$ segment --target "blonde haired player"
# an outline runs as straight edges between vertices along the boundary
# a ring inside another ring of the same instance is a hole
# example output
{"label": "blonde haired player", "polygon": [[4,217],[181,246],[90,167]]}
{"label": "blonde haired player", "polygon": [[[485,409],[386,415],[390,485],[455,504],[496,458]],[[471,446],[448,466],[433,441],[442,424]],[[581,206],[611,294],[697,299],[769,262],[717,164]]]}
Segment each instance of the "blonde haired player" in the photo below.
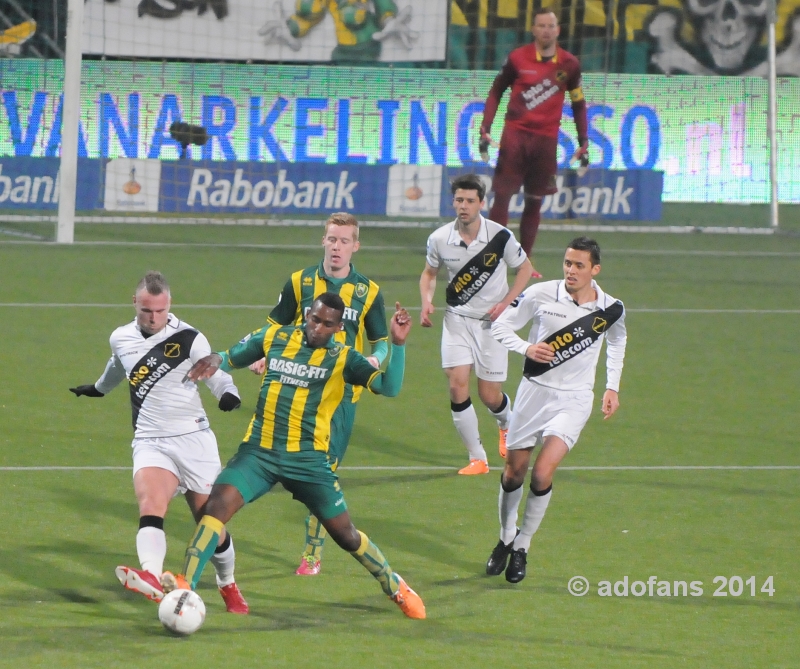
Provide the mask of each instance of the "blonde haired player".
{"label": "blonde haired player", "polygon": [[[338,295],[344,300],[343,329],[335,334],[335,341],[352,347],[365,355],[367,341],[371,350],[367,360],[376,368],[380,367],[388,353],[388,333],[383,295],[378,284],[357,271],[350,260],[359,249],[359,223],[353,215],[346,212],[338,212],[330,215],[326,222],[322,242],[324,254],[321,262],[292,274],[281,292],[278,303],[269,314],[268,321],[270,325],[303,325],[308,311],[316,298],[327,291]],[[354,423],[357,403],[361,396],[362,388],[347,383],[345,390],[345,396],[333,416],[330,449],[332,467],[334,472],[345,456]],[[315,515],[311,514],[306,518],[306,542],[299,566],[295,571],[296,575],[314,576],[320,573],[322,552],[327,532]],[[264,359],[249,367],[257,374],[264,374]]]}

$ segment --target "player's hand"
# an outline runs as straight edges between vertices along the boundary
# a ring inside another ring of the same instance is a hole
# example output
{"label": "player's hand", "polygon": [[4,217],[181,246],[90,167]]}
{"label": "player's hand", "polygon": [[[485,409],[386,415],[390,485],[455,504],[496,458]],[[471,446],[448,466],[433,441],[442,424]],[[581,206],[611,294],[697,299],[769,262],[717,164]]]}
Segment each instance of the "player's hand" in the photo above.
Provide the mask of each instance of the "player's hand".
{"label": "player's hand", "polygon": [[536,362],[545,363],[551,362],[555,358],[555,354],[550,345],[544,342],[540,342],[535,344],[531,344],[526,351],[526,357]]}
{"label": "player's hand", "polygon": [[493,306],[486,315],[486,319],[493,322],[504,312],[508,305],[504,302],[500,302]]}
{"label": "player's hand", "polygon": [[380,368],[380,364],[376,356],[369,356],[365,359],[375,368],[378,369]]}
{"label": "player's hand", "polygon": [[604,415],[604,420],[608,419],[616,412],[620,405],[617,391],[607,389],[603,395],[602,404],[602,412]]}
{"label": "player's hand", "polygon": [[222,358],[218,353],[213,353],[197,361],[185,375],[182,382],[190,381],[195,382],[210,378],[218,370],[222,363]]}
{"label": "player's hand", "polygon": [[237,409],[241,406],[241,398],[230,392],[225,392],[219,400],[218,406],[221,411],[228,412]]}
{"label": "player's hand", "polygon": [[283,7],[281,1],[276,1],[273,6],[273,11],[274,19],[266,22],[258,31],[258,34],[264,37],[264,44],[282,43],[286,45],[294,51],[299,51],[302,45],[300,41],[291,34]]}
{"label": "player's hand", "polygon": [[489,133],[481,129],[481,133],[479,143],[479,152],[481,157],[484,162],[489,162],[489,155],[488,151],[489,147],[499,148],[499,144],[493,139]]}
{"label": "player's hand", "polygon": [[391,323],[390,327],[392,338],[392,343],[399,346],[403,345],[411,329],[411,318],[406,309],[402,308],[400,303],[396,301],[395,306],[396,310],[391,319]]}
{"label": "player's hand", "polygon": [[105,396],[103,392],[99,392],[93,384],[87,385],[81,385],[73,388],[69,388],[70,392],[74,393],[77,397],[84,396],[96,398]]}
{"label": "player's hand", "polygon": [[436,310],[432,304],[428,303],[429,304],[423,304],[422,307],[420,317],[420,323],[422,327],[432,327],[433,324],[429,316]]}
{"label": "player's hand", "polygon": [[584,140],[575,152],[570,160],[570,165],[578,161],[579,165],[577,169],[577,174],[580,178],[585,175],[590,163],[588,152],[588,140]]}
{"label": "player's hand", "polygon": [[381,42],[390,37],[397,37],[407,50],[411,50],[413,44],[419,37],[419,33],[411,29],[409,24],[412,18],[412,7],[408,4],[395,16],[388,19],[384,24],[382,29],[372,35],[372,39]]}
{"label": "player's hand", "polygon": [[266,359],[262,357],[262,359],[251,364],[248,369],[255,374],[260,376],[264,374],[266,366]]}

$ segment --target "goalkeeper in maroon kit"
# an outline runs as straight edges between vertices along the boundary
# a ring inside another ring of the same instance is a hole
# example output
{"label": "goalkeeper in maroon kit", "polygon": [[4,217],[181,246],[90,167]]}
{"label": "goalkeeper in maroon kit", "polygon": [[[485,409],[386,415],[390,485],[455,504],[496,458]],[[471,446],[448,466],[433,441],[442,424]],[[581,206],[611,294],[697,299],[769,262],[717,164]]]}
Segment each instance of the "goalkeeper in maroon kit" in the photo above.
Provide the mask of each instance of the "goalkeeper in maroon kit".
{"label": "goalkeeper in maroon kit", "polygon": [[581,86],[580,64],[576,57],[558,46],[557,40],[560,30],[556,15],[548,9],[540,9],[535,12],[532,30],[534,42],[512,51],[493,84],[488,95],[480,131],[480,150],[484,160],[488,159],[488,146],[495,143],[490,134],[492,123],[505,89],[511,88],[493,183],[494,199],[489,218],[507,227],[510,199],[524,186],[525,203],[520,222],[520,244],[529,256],[539,227],[542,198],[557,191],[556,182],[558,136],[565,94],[569,92],[578,138],[578,148],[570,161],[580,160],[582,167],[588,166],[588,146],[586,105]]}

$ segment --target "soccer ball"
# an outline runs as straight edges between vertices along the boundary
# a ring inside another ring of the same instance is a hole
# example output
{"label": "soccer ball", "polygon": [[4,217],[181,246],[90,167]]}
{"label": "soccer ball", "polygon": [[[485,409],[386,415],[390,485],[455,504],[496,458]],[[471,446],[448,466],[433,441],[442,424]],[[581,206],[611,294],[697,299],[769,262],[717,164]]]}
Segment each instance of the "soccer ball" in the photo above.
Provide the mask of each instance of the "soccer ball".
{"label": "soccer ball", "polygon": [[191,590],[181,589],[176,589],[164,596],[159,605],[158,613],[159,619],[167,630],[178,635],[189,635],[197,631],[203,624],[206,613],[205,604],[199,595]]}

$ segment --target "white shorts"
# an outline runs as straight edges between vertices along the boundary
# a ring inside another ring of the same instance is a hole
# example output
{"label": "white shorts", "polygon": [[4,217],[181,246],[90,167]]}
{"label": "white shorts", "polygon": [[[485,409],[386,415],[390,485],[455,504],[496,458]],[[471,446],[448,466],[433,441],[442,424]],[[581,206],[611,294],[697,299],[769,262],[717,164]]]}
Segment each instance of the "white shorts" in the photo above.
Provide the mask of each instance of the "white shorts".
{"label": "white shorts", "polygon": [[544,441],[546,436],[555,436],[563,440],[571,451],[591,413],[594,397],[592,391],[567,392],[550,389],[524,378],[520,382],[512,410],[507,437],[507,448],[511,450],[531,448]]}
{"label": "white shorts", "polygon": [[446,369],[464,365],[472,365],[478,378],[483,380],[501,382],[506,381],[508,364],[508,349],[492,337],[490,322],[458,315],[448,311],[444,317],[441,345],[442,367]]}
{"label": "white shorts", "polygon": [[172,472],[179,480],[178,494],[184,494],[187,490],[203,494],[209,494],[216,478],[222,469],[215,434],[209,428],[184,435],[168,437],[135,438],[132,443],[133,453],[133,471],[134,477],[141,468],[156,467]]}

